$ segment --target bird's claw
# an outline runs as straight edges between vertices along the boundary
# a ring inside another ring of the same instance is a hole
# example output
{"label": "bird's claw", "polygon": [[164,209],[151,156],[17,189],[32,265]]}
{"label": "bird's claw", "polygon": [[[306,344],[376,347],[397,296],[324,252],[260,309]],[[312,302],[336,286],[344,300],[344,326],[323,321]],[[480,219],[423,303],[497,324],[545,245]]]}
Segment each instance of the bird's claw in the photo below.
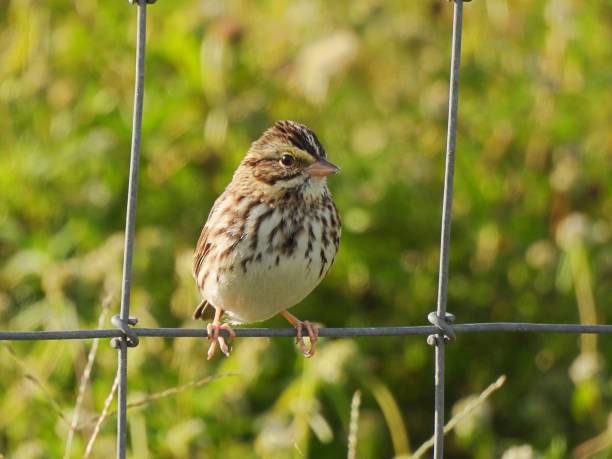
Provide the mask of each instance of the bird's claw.
{"label": "bird's claw", "polygon": [[[299,321],[296,326],[297,333],[296,342],[299,346],[301,351],[306,358],[310,358],[315,354],[316,348],[316,343],[318,336],[318,326],[308,321]],[[304,328],[306,329],[310,343],[310,349],[306,346],[302,332]]]}
{"label": "bird's claw", "polygon": [[236,338],[236,335],[233,329],[227,323],[221,324],[217,322],[208,323],[206,327],[208,339],[211,340],[207,355],[207,360],[210,360],[215,354],[218,343],[221,352],[227,356],[230,354],[230,348],[228,345],[224,336],[220,335],[220,330],[226,330],[229,335],[229,339],[232,340]]}

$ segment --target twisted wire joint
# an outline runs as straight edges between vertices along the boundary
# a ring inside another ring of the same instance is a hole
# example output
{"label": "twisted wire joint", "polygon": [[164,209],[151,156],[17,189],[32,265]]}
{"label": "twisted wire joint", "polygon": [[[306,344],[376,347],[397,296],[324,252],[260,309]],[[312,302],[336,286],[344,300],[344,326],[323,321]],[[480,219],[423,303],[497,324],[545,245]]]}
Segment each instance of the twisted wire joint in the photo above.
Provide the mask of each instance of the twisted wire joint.
{"label": "twisted wire joint", "polygon": [[455,315],[446,312],[444,317],[438,316],[436,312],[432,312],[428,314],[428,321],[440,331],[436,334],[432,334],[427,337],[427,343],[431,346],[436,346],[441,335],[443,337],[445,343],[450,343],[455,340],[456,336],[451,324],[455,319]]}
{"label": "twisted wire joint", "polygon": [[137,324],[139,320],[131,315],[125,323],[118,314],[111,317],[111,323],[117,328],[121,330],[123,334],[123,338],[114,337],[111,341],[111,346],[116,349],[121,349],[122,344],[124,338],[128,347],[136,347],[139,343],[139,338],[138,336],[131,327]]}

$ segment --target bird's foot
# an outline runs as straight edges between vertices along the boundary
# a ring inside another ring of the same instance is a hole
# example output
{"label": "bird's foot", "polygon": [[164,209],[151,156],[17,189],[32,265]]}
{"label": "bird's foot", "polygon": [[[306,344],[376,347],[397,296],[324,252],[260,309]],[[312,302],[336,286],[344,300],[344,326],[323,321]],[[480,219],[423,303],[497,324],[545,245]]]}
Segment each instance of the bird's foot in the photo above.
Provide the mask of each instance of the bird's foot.
{"label": "bird's foot", "polygon": [[233,340],[237,337],[234,331],[227,322],[222,324],[218,321],[213,321],[212,323],[208,323],[206,328],[208,339],[211,340],[207,355],[207,360],[210,360],[214,355],[218,345],[222,353],[229,357],[230,350],[225,337],[220,334],[220,330],[225,330],[229,333],[229,340]]}
{"label": "bird's foot", "polygon": [[[301,351],[306,358],[310,358],[315,354],[316,348],[316,343],[318,336],[318,325],[312,323],[308,321],[297,321],[297,324],[294,325],[297,331],[296,343],[299,345]],[[304,341],[303,333],[303,329],[306,329],[310,343],[310,348],[307,347]]]}

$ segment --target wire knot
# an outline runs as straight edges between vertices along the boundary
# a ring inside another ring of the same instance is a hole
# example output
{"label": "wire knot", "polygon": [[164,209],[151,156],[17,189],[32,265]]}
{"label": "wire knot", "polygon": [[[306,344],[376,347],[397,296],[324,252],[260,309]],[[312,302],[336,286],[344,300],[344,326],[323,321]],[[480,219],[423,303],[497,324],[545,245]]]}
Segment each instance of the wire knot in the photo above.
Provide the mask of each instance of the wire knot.
{"label": "wire knot", "polygon": [[428,314],[428,321],[440,331],[436,334],[432,334],[427,337],[427,342],[430,346],[434,346],[438,345],[440,336],[443,336],[445,343],[450,343],[454,341],[456,336],[451,324],[455,319],[454,315],[450,313],[445,313],[444,317],[438,316],[436,312],[432,312]]}
{"label": "wire knot", "polygon": [[137,324],[138,320],[136,317],[130,316],[127,321],[123,321],[119,315],[114,315],[111,319],[111,323],[117,328],[121,330],[123,334],[123,338],[114,337],[111,341],[111,346],[116,349],[120,349],[124,338],[128,347],[136,347],[139,343],[139,337],[131,327]]}

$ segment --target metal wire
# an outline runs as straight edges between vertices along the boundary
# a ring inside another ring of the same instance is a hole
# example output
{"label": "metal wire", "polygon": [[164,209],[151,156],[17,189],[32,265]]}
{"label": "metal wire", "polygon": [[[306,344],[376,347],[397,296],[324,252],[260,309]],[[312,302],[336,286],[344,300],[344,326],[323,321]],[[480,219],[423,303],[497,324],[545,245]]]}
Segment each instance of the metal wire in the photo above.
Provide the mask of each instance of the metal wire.
{"label": "metal wire", "polygon": [[[612,325],[517,323],[498,322],[494,323],[451,324],[455,316],[446,312],[454,168],[456,141],[459,73],[461,46],[463,2],[468,0],[453,0],[454,4],[446,156],[442,215],[437,304],[437,309],[428,316],[431,326],[358,327],[354,328],[321,328],[318,336],[331,338],[350,337],[382,337],[420,335],[428,335],[428,343],[435,346],[435,391],[434,458],[439,459],[443,458],[444,396],[444,360],[445,344],[452,341],[457,333],[503,332],[538,333],[579,333],[612,334]],[[138,4],[135,90],[129,177],[120,315],[114,316],[112,320],[115,329],[68,330],[60,331],[0,331],[0,341],[74,340],[100,338],[109,338],[118,351],[119,376],[117,430],[117,458],[125,459],[127,444],[127,422],[126,411],[128,348],[137,346],[140,337],[181,338],[185,337],[200,338],[208,336],[205,329],[161,328],[130,328],[137,324],[137,319],[129,315],[136,214],[138,175],[143,111],[145,50],[146,42],[146,4],[155,0],[129,0]],[[296,330],[292,328],[273,329],[265,328],[235,329],[237,337],[296,337]],[[222,329],[221,334],[227,336],[227,332]]]}
{"label": "metal wire", "polygon": [[123,271],[120,316],[113,317],[113,323],[121,330],[121,338],[114,338],[112,343],[118,350],[119,379],[117,403],[117,458],[122,459],[126,458],[127,433],[127,371],[128,347],[135,347],[138,343],[137,335],[128,331],[130,326],[137,324],[137,319],[129,316],[132,273],[132,263],[136,218],[138,179],[142,125],[144,86],[144,70],[146,39],[146,0],[138,0],[137,11],[137,33],[135,83],[129,179],[127,204]]}
{"label": "metal wire", "polygon": [[[453,331],[458,334],[495,332],[583,334],[612,334],[612,325],[521,323],[497,322],[499,323],[478,323],[456,324],[451,326]],[[43,331],[0,331],[0,341],[33,341],[56,340],[81,340],[85,339],[122,337],[123,333],[117,329],[91,329],[89,330]],[[399,326],[391,327],[322,328],[318,331],[320,337],[336,338],[351,337],[384,337],[422,335],[427,335],[438,332],[438,328],[431,326]],[[135,328],[131,331],[140,337],[181,338],[198,338],[207,337],[206,329],[196,328]],[[292,328],[245,328],[235,330],[237,337],[243,338],[250,337],[267,337],[296,338],[296,331]],[[227,336],[226,331],[221,329],[221,335]]]}
{"label": "metal wire", "polygon": [[452,329],[448,323],[454,320],[454,316],[447,313],[447,291],[451,225],[456,141],[458,98],[459,75],[461,52],[462,24],[463,0],[454,0],[452,38],[452,46],[450,73],[448,118],[445,172],[441,230],[439,273],[437,303],[436,313],[433,317],[429,316],[429,320],[439,329],[438,334],[429,336],[428,343],[435,346],[435,362],[434,381],[435,389],[434,438],[434,459],[443,459],[444,427],[444,378],[445,344],[453,339],[454,335],[447,333]]}

